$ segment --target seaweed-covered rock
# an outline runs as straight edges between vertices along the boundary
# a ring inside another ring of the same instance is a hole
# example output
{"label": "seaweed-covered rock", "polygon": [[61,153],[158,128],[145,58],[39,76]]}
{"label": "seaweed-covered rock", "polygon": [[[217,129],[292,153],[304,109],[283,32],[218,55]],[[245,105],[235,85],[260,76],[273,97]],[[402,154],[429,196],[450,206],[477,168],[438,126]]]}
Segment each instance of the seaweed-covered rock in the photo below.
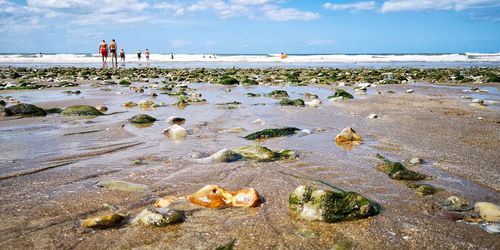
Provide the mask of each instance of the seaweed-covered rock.
{"label": "seaweed-covered rock", "polygon": [[415,189],[416,194],[420,195],[421,196],[425,196],[435,194],[439,190],[434,187],[430,185],[426,184],[420,184],[412,183],[407,186]]}
{"label": "seaweed-covered rock", "polygon": [[150,209],[152,208],[145,209],[132,220],[131,225],[140,225],[156,227],[165,227],[165,226],[177,223],[182,222],[184,216],[181,211],[165,207],[166,208],[160,208]]}
{"label": "seaweed-covered rock", "polygon": [[244,137],[245,139],[249,140],[266,139],[270,138],[288,136],[296,134],[300,129],[293,127],[285,127],[283,128],[279,128],[265,129],[248,135]]}
{"label": "seaweed-covered rock", "polygon": [[289,212],[291,216],[310,221],[322,221],[330,223],[351,220],[362,219],[377,215],[381,211],[381,207],[379,204],[372,201],[355,192],[337,192],[326,190],[322,190],[307,186],[298,186],[291,194],[289,198]]}
{"label": "seaweed-covered rock", "polygon": [[30,104],[21,103],[8,107],[8,108],[13,115],[32,116],[45,116],[47,112],[43,109],[37,106]]}
{"label": "seaweed-covered rock", "polygon": [[118,226],[125,218],[125,216],[121,214],[117,213],[113,213],[109,214],[106,214],[106,215],[89,218],[83,220],[81,225],[86,228],[90,228],[103,229]]}
{"label": "seaweed-covered rock", "polygon": [[240,82],[236,79],[230,76],[226,76],[228,75],[221,77],[219,80],[219,84],[226,85],[238,85],[239,83]]}
{"label": "seaweed-covered rock", "polygon": [[128,119],[129,122],[139,124],[152,123],[156,121],[157,119],[153,117],[146,114],[138,114]]}
{"label": "seaweed-covered rock", "polygon": [[261,94],[253,93],[250,92],[245,94],[247,95],[245,96],[250,97],[261,97]]}
{"label": "seaweed-covered rock", "polygon": [[405,167],[399,162],[392,162],[388,160],[383,156],[379,154],[377,154],[377,158],[378,158],[384,161],[384,163],[380,164],[377,166],[377,170],[378,170],[385,173],[389,175],[390,178],[400,180],[405,180],[416,181],[425,179],[426,177],[425,175],[409,170]]}
{"label": "seaweed-covered rock", "polygon": [[0,106],[6,106],[7,104],[4,100],[0,100]]}
{"label": "seaweed-covered rock", "polygon": [[283,106],[305,106],[305,102],[301,99],[297,99],[293,100],[287,98],[280,100],[279,104]]}
{"label": "seaweed-covered rock", "polygon": [[61,113],[61,115],[66,116],[96,116],[103,115],[103,113],[98,110],[94,107],[85,105],[73,105],[75,106],[70,106],[65,108]]}
{"label": "seaweed-covered rock", "polygon": [[55,113],[59,114],[64,110],[60,108],[50,108],[45,110],[47,114],[57,114]]}
{"label": "seaweed-covered rock", "polygon": [[346,91],[342,89],[336,89],[334,95],[327,97],[330,99],[353,99],[353,96],[349,93]]}
{"label": "seaweed-covered rock", "polygon": [[259,83],[255,80],[247,78],[245,78],[242,82],[243,85],[248,85],[246,86],[253,85],[258,85]]}
{"label": "seaweed-covered rock", "polygon": [[119,85],[128,86],[132,85],[131,84],[129,81],[125,80],[121,80],[119,83]]}
{"label": "seaweed-covered rock", "polygon": [[284,90],[273,90],[273,91],[267,94],[266,95],[266,96],[274,98],[287,98],[289,97],[288,93]]}
{"label": "seaweed-covered rock", "polygon": [[11,116],[13,114],[11,110],[2,106],[0,106],[0,117],[4,117]]}
{"label": "seaweed-covered rock", "polygon": [[467,211],[472,209],[472,208],[469,203],[464,197],[455,196],[451,196],[447,198],[445,202],[445,205],[448,210],[455,211]]}
{"label": "seaweed-covered rock", "polygon": [[247,159],[252,160],[263,162],[274,161],[278,160],[291,159],[295,159],[296,155],[294,151],[290,150],[283,150],[275,152],[266,147],[261,146],[257,145],[249,145],[234,149],[233,151]]}

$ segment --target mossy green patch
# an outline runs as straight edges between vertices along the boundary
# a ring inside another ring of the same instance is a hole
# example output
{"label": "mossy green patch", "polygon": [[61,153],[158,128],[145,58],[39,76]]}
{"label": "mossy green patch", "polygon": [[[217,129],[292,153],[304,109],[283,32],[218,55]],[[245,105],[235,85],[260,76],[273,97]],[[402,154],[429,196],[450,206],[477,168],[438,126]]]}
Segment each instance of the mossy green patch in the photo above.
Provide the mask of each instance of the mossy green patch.
{"label": "mossy green patch", "polygon": [[155,122],[157,119],[153,117],[146,114],[138,114],[128,119],[129,122],[137,124],[146,124]]}
{"label": "mossy green patch", "polygon": [[305,106],[305,102],[301,99],[297,99],[293,100],[287,98],[280,100],[279,104],[283,106]]}
{"label": "mossy green patch", "polygon": [[294,135],[297,131],[301,130],[300,129],[293,127],[285,127],[283,128],[277,128],[265,129],[248,135],[244,137],[245,139],[249,140],[266,139],[270,138],[287,136]]}
{"label": "mossy green patch", "polygon": [[70,106],[65,108],[61,113],[61,115],[66,116],[99,116],[104,114],[98,110],[94,107],[85,105],[73,105],[75,106]]}

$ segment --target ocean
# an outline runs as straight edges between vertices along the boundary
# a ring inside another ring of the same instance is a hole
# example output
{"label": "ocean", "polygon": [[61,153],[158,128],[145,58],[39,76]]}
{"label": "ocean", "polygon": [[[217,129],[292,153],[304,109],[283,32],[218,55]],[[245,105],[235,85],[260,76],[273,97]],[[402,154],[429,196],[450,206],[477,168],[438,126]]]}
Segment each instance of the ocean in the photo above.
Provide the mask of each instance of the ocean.
{"label": "ocean", "polygon": [[[500,53],[466,53],[444,54],[289,54],[286,59],[281,59],[280,54],[174,54],[173,60],[170,53],[163,54],[151,54],[150,61],[147,63],[143,54],[141,62],[137,60],[136,54],[126,54],[126,61],[118,64],[122,67],[144,67],[149,66],[171,68],[196,68],[200,67],[213,68],[229,68],[233,67],[248,68],[277,67],[297,68],[302,67],[331,67],[338,68],[371,67],[379,68],[384,67],[420,67],[424,68],[435,67],[493,67],[500,66]],[[78,53],[69,53],[65,54],[53,53],[46,53],[42,55],[38,53],[0,53],[0,66],[43,67],[53,67],[57,66],[68,67],[102,67],[100,54]],[[112,59],[108,56],[108,67]]]}

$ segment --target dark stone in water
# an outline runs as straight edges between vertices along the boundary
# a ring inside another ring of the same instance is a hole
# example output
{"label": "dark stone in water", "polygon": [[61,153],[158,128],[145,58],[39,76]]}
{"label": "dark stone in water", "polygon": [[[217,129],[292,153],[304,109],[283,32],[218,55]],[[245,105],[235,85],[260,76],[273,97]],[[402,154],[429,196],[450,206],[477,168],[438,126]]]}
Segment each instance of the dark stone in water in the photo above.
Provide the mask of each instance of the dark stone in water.
{"label": "dark stone in water", "polygon": [[349,93],[346,91],[342,89],[336,89],[336,93],[335,91],[334,95],[328,97],[329,99],[332,98],[350,99],[353,99],[353,96]]}
{"label": "dark stone in water", "polygon": [[416,181],[425,179],[426,177],[425,175],[409,170],[405,167],[399,162],[392,162],[386,159],[383,155],[377,154],[377,158],[378,158],[384,161],[384,163],[380,164],[377,166],[377,170],[378,170],[387,174],[388,174],[390,178],[400,180],[405,180]]}
{"label": "dark stone in water", "polygon": [[305,106],[305,104],[303,100],[301,99],[297,99],[293,100],[286,98],[279,102],[280,105],[285,106]]}
{"label": "dark stone in water", "polygon": [[61,113],[61,115],[66,116],[96,116],[103,115],[103,113],[102,113],[94,107],[85,105],[76,105],[65,108]]}
{"label": "dark stone in water", "polygon": [[47,112],[43,109],[37,106],[30,104],[21,103],[16,105],[14,105],[7,108],[11,111],[12,115],[32,116],[45,116]]}
{"label": "dark stone in water", "polygon": [[219,79],[219,84],[226,85],[238,85],[239,83],[240,82],[236,79],[230,76],[224,76]]}
{"label": "dark stone in water", "polygon": [[152,123],[156,121],[157,119],[153,117],[146,114],[138,114],[128,119],[129,122],[139,124]]}
{"label": "dark stone in water", "polygon": [[274,98],[288,98],[289,96],[287,92],[283,90],[275,90],[271,92],[266,95],[266,96]]}
{"label": "dark stone in water", "polygon": [[292,127],[285,127],[283,128],[279,128],[267,129],[256,132],[248,135],[244,137],[244,138],[248,140],[265,139],[276,137],[280,137],[293,135],[297,133],[296,132],[300,130],[300,129]]}
{"label": "dark stone in water", "polygon": [[9,110],[9,109],[2,106],[0,106],[0,117],[12,116],[10,115],[12,115],[12,111]]}

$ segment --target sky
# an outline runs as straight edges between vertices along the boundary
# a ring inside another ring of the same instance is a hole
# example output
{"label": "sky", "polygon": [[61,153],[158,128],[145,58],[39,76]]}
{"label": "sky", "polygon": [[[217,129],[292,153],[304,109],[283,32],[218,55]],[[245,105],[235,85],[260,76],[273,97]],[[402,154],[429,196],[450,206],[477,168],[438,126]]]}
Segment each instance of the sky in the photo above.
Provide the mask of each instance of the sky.
{"label": "sky", "polygon": [[153,53],[273,54],[283,52],[291,54],[367,53],[458,53],[467,52],[490,53],[500,52],[500,0],[364,0],[360,1],[334,0],[192,0],[185,1],[175,0],[0,0],[0,53],[97,53],[100,41],[116,39],[119,47],[130,53],[147,48]]}

